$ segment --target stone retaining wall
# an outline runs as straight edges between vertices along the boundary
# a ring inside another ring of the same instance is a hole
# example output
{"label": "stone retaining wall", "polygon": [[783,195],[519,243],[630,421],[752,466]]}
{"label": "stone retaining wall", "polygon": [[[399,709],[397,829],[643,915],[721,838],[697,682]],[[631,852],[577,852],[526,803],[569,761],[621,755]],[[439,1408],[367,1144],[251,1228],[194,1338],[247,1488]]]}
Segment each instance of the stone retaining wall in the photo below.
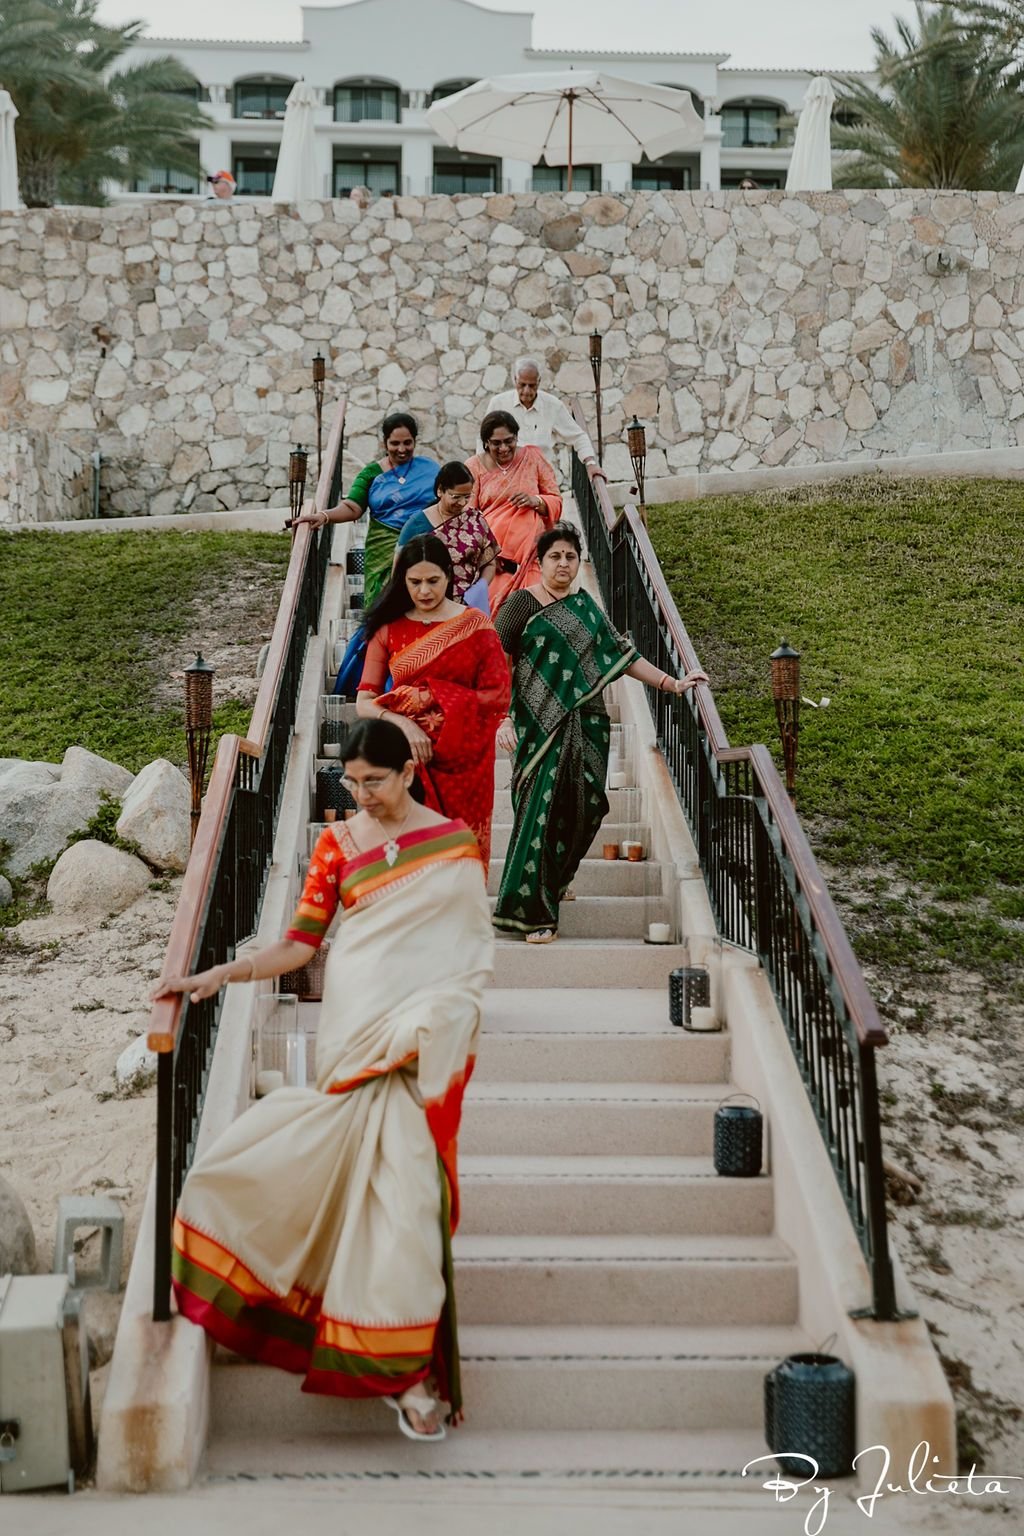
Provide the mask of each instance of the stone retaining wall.
{"label": "stone retaining wall", "polygon": [[566,395],[582,392],[592,415],[588,334],[604,333],[606,433],[612,477],[629,476],[622,424],[635,412],[649,428],[649,473],[807,465],[830,460],[1014,446],[1024,407],[1024,199],[1007,193],[855,192],[793,196],[768,192],[529,195],[381,200],[363,215],[352,203],[176,204],[25,213],[0,216],[0,400],[24,427],[55,432],[81,454],[99,445],[105,459],[104,511],[161,513],[285,499],[286,463],[293,442],[313,443],[310,360],[319,347],[329,358],[328,398],[348,392],[350,462],[371,455],[382,413],[401,404],[421,416],[423,446],[440,458],[473,450],[476,424],[492,392],[508,386],[509,364],[524,350],[545,358],[549,384]]}
{"label": "stone retaining wall", "polygon": [[58,436],[40,430],[14,427],[5,419],[7,413],[0,412],[0,526],[24,523],[45,523],[90,517],[92,512],[92,466],[88,459]]}

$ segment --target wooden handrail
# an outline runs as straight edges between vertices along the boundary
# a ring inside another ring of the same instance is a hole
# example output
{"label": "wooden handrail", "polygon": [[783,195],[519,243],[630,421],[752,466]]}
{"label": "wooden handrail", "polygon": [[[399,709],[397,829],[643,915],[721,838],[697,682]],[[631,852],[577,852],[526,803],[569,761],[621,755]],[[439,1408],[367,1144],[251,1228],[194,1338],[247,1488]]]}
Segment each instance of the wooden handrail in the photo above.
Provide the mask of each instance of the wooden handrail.
{"label": "wooden handrail", "polygon": [[[282,672],[287,658],[306,560],[312,557],[310,546],[313,534],[309,524],[295,529],[288,568],[277,611],[267,659],[245,740],[229,734],[221,736],[174,917],[163,964],[164,975],[186,974],[190,969],[235,785],[239,754],[261,758],[269,735]],[[148,1032],[148,1047],[159,1054],[175,1050],[183,998],[177,995],[153,1003]],[[344,428],[346,401],[341,399],[331,429],[315,498],[304,504],[303,510],[321,509],[327,502]]]}
{"label": "wooden handrail", "polygon": [[[305,563],[313,534],[310,524],[302,524],[294,531],[290,561],[273,629],[268,653],[247,735],[240,743],[240,752],[259,759],[264,751],[278,694],[281,675],[287,659],[293,622],[299,599]],[[303,514],[324,510],[328,503],[335,459],[339,451],[344,428],[346,401],[344,397],[340,402],[329,436],[320,477],[314,498],[303,503]]]}
{"label": "wooden handrail", "polygon": [[[239,738],[226,733],[220,738],[195,838],[172,923],[163,965],[163,974],[169,976],[188,974],[193,961],[195,945],[203,917],[206,896],[211,884],[234,787],[239,750]],[[152,1006],[148,1032],[148,1049],[158,1053],[173,1051],[177,1039],[183,998],[180,993],[157,1000]]]}
{"label": "wooden handrail", "polygon": [[[816,929],[861,1044],[876,1047],[888,1043],[888,1034],[881,1022],[858,963],[806,837],[769,750],[763,745],[731,747],[709,686],[701,684],[693,690],[698,716],[714,758],[719,764],[749,762],[806,900]],[[636,508],[628,502],[621,513],[615,511],[605,481],[599,477],[591,483],[608,530],[612,531],[624,519],[632,534],[666,628],[687,670],[701,665],[668,586],[647,529]],[[581,426],[586,426],[577,401],[572,412]]]}

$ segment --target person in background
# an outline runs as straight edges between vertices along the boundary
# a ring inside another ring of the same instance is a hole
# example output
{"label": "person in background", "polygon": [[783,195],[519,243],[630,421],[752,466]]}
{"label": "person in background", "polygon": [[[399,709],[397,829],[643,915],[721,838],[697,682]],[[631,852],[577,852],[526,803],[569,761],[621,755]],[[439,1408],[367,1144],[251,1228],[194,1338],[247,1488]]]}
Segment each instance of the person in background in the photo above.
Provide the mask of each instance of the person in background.
{"label": "person in background", "polygon": [[488,863],[495,784],[495,734],[509,702],[510,682],[507,660],[490,618],[453,600],[454,563],[445,544],[434,534],[414,537],[400,550],[393,577],[366,617],[367,651],[357,698],[357,714],[362,718],[390,720],[403,731],[429,806],[447,816],[464,820],[476,837],[485,869]]}
{"label": "person in background", "polygon": [[497,746],[514,754],[511,785],[514,819],[494,919],[495,927],[524,937],[528,943],[547,944],[557,937],[560,901],[571,899],[570,884],[609,809],[605,789],[610,740],[610,725],[602,690],[624,673],[662,692],[681,694],[708,678],[698,669],[677,678],[641,658],[629,640],[617,633],[590,594],[575,589],[581,562],[581,539],[575,527],[559,522],[538,539],[539,580],[512,594],[503,605],[495,626],[513,666],[512,711],[499,727]]}
{"label": "person in background", "polygon": [[284,938],[193,975],[161,977],[153,997],[188,992],[193,1003],[214,996],[226,983],[265,980],[308,964],[341,909],[327,963],[316,1037],[316,1087],[279,1086],[257,1102],[197,1157],[184,1184],[174,1226],[172,1272],[179,1313],[231,1351],[303,1376],[303,1391],[347,1398],[382,1397],[397,1413],[400,1432],[420,1442],[445,1439],[444,1415],[458,1423],[461,1398],[450,1240],[459,1219],[457,1140],[464,1090],[474,1066],[484,992],[493,971],[493,940],[479,848],[469,828],[416,802],[415,766],[404,734],[390,721],[361,721],[341,746],[346,780],[361,809],[353,820],[327,826],[316,845],[298,907]]}
{"label": "person in background", "polygon": [[293,525],[306,522],[317,528],[332,522],[356,521],[368,509],[370,515],[365,547],[365,606],[371,606],[390,576],[399,535],[409,518],[433,503],[435,483],[439,467],[433,459],[416,455],[418,425],[414,417],[406,413],[398,412],[386,416],[382,426],[383,453],[357,475],[346,498],[334,507],[298,517]]}
{"label": "person in background", "polygon": [[591,477],[608,478],[599,464],[590,436],[578,424],[564,403],[551,393],[540,389],[542,364],[534,357],[524,355],[516,361],[513,374],[514,388],[494,396],[487,407],[489,412],[501,410],[510,413],[518,423],[520,444],[538,447],[552,464],[555,443],[564,443],[575,450]]}
{"label": "person in background", "polygon": [[518,420],[506,411],[491,411],[482,420],[480,430],[483,451],[466,462],[476,484],[476,505],[486,518],[500,546],[498,573],[490,584],[490,612],[495,615],[508,593],[540,578],[535,552],[536,538],[561,515],[562,500],[552,468],[538,447],[518,445]]}
{"label": "person in background", "polygon": [[371,193],[369,188],[365,186],[354,186],[349,193],[349,200],[355,203],[361,211],[365,211],[369,206],[371,199]]}
{"label": "person in background", "polygon": [[474,481],[469,469],[461,461],[449,461],[442,466],[435,483],[436,504],[411,516],[400,534],[396,554],[413,537],[435,533],[450,552],[454,568],[453,599],[489,615],[488,584],[495,574],[498,543],[481,512],[470,505],[474,494]]}
{"label": "person in background", "polygon": [[212,195],[219,200],[228,200],[233,196],[236,189],[236,180],[228,170],[221,170],[207,177],[207,181],[210,186]]}

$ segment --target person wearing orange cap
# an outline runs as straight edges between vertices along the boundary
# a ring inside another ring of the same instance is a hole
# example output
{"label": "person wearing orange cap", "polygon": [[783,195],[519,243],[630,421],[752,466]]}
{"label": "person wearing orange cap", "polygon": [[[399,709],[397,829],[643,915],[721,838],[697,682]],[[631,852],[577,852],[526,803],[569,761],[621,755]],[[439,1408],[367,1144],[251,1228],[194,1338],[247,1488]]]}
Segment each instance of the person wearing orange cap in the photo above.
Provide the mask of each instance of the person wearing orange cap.
{"label": "person wearing orange cap", "polygon": [[228,170],[221,170],[206,178],[210,185],[213,196],[221,200],[229,200],[233,195],[236,188],[236,180]]}

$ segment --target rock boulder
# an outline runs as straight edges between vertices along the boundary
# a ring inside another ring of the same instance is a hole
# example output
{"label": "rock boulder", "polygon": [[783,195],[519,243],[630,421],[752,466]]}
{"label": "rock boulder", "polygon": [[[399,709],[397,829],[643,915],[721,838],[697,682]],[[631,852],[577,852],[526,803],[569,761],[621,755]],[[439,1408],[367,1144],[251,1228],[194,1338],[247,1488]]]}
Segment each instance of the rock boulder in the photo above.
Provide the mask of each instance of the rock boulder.
{"label": "rock boulder", "polygon": [[27,1275],[36,1273],[36,1249],[34,1233],[24,1205],[14,1188],[0,1176],[0,1274]]}
{"label": "rock boulder", "polygon": [[56,913],[62,915],[105,917],[125,910],[147,889],[152,877],[149,868],[141,859],[102,842],[87,839],[74,844],[58,859],[48,882],[47,895]]}
{"label": "rock boulder", "polygon": [[170,761],[158,759],[143,768],[124,795],[122,813],[117,823],[118,836],[136,844],[145,859],[157,868],[183,871],[188,861],[190,845],[190,788],[184,776]]}
{"label": "rock boulder", "polygon": [[61,766],[60,779],[62,787],[85,788],[107,793],[120,798],[132,782],[134,776],[131,772],[110,761],[79,746],[72,746],[67,749]]}
{"label": "rock boulder", "polygon": [[37,863],[54,860],[66,846],[70,836],[84,828],[99,808],[99,792],[93,789],[68,787],[48,779],[33,786],[17,782],[9,791],[0,782],[0,841],[8,846],[7,868],[12,875],[23,875]]}

